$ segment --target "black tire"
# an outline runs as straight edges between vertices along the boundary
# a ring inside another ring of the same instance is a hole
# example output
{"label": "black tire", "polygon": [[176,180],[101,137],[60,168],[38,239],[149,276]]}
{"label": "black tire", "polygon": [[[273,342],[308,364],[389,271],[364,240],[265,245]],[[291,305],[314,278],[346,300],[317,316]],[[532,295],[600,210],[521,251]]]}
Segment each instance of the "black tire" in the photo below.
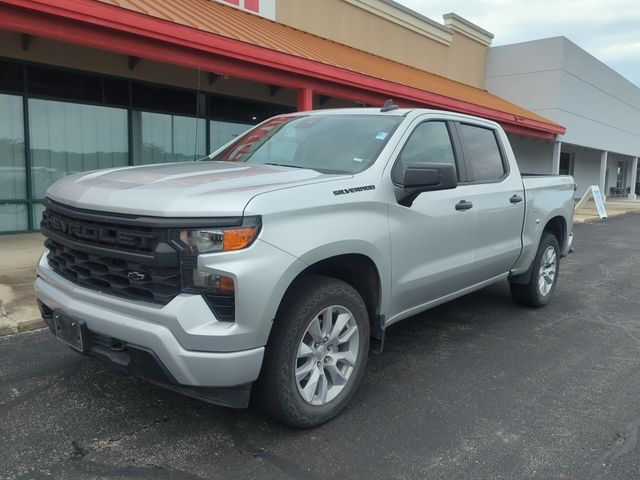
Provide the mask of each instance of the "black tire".
{"label": "black tire", "polygon": [[[326,422],[336,416],[348,403],[360,382],[367,361],[369,345],[369,321],[366,307],[361,297],[353,287],[345,282],[333,278],[316,275],[305,275],[293,284],[282,303],[275,319],[266,349],[261,374],[256,386],[254,403],[267,413],[283,423],[300,428],[311,428]],[[357,332],[359,344],[356,360],[347,382],[334,399],[323,405],[312,405],[305,401],[298,390],[295,374],[296,362],[298,348],[311,322],[323,309],[335,305],[343,306],[351,312],[358,328]]]}
{"label": "black tire", "polygon": [[[548,304],[557,284],[559,272],[559,267],[560,251],[558,242],[555,236],[549,233],[543,233],[532,267],[530,278],[527,284],[510,283],[510,288],[513,299],[520,304],[531,307],[540,308]],[[545,294],[540,290],[539,283],[541,266],[544,254],[550,247],[554,249],[555,257],[555,274],[549,291]]]}

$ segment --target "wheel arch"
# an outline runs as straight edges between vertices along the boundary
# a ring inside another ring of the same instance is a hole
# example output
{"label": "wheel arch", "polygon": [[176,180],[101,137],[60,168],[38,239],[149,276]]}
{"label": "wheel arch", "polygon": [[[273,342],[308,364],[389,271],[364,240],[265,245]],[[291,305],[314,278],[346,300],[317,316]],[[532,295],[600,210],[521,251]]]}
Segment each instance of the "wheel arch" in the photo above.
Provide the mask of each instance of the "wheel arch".
{"label": "wheel arch", "polygon": [[567,223],[565,218],[561,215],[556,215],[547,222],[540,237],[541,240],[544,233],[550,233],[555,236],[559,246],[559,254],[564,251],[567,239]]}
{"label": "wheel arch", "polygon": [[551,233],[556,239],[559,246],[559,255],[561,255],[566,244],[567,240],[567,223],[565,217],[559,214],[558,215],[552,216],[546,223],[544,227],[540,232],[536,246],[532,253],[531,263],[526,271],[517,275],[512,275],[508,278],[511,283],[524,285],[523,284],[528,284],[531,278],[533,265],[536,253],[545,233]]}
{"label": "wheel arch", "polygon": [[305,263],[305,267],[298,272],[291,280],[279,299],[274,317],[277,317],[277,312],[283,304],[292,288],[307,274],[321,275],[344,281],[353,287],[361,296],[366,306],[371,328],[371,335],[376,338],[381,338],[384,327],[384,317],[381,313],[383,304],[383,296],[384,288],[380,267],[372,257],[364,253],[357,252],[344,252],[318,258],[315,254],[308,258],[315,258],[314,262]]}

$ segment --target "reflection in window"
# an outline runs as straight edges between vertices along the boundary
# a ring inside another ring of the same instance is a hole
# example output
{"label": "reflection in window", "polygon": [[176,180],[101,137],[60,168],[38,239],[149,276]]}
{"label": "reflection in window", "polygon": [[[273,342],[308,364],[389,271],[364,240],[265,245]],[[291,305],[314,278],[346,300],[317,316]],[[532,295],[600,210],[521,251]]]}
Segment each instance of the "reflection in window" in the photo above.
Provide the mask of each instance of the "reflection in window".
{"label": "reflection in window", "polygon": [[0,224],[0,232],[6,232],[24,230],[28,228],[27,204],[9,204],[1,202],[3,200],[27,199],[26,180],[23,111],[22,97],[18,96],[0,94]]}
{"label": "reflection in window", "polygon": [[57,180],[69,174],[97,169],[126,166],[128,162],[127,111],[123,109],[35,99],[29,99],[29,122],[30,128],[31,174],[33,185],[33,198],[45,198],[47,188]]}
{"label": "reflection in window", "polygon": [[0,200],[15,199],[24,199],[28,196],[26,192],[24,132],[22,97],[18,96],[0,94]]}
{"label": "reflection in window", "polygon": [[27,230],[28,226],[27,204],[0,204],[0,232],[10,232]]}
{"label": "reflection in window", "polygon": [[33,228],[37,230],[38,229],[40,228],[40,224],[42,219],[42,215],[45,209],[44,205],[41,203],[35,203],[33,204],[32,205],[32,214]]}
{"label": "reflection in window", "polygon": [[242,123],[219,121],[210,121],[210,147],[211,153],[234,139],[252,127],[250,124]]}
{"label": "reflection in window", "polygon": [[145,164],[190,161],[203,157],[206,153],[206,124],[204,119],[172,115],[146,112],[136,112],[132,112],[133,160],[136,165]]}
{"label": "reflection in window", "polygon": [[362,171],[373,163],[399,123],[402,117],[378,115],[343,115],[328,114],[308,116],[283,116],[275,117],[263,123],[218,153],[212,159],[218,161],[233,161],[257,164],[274,164],[291,167],[311,169],[327,173],[354,173]]}
{"label": "reflection in window", "polygon": [[490,129],[463,124],[461,128],[462,137],[465,144],[465,157],[468,154],[467,162],[471,169],[471,176],[474,181],[495,181],[501,178],[505,174],[505,170],[500,151],[497,142],[494,131]]}
{"label": "reflection in window", "polygon": [[407,168],[417,163],[446,163],[456,166],[452,144],[447,126],[444,122],[436,121],[430,121],[418,125],[413,132],[404,146],[398,164],[394,167],[393,178],[397,183],[402,183],[404,179],[405,173]]}

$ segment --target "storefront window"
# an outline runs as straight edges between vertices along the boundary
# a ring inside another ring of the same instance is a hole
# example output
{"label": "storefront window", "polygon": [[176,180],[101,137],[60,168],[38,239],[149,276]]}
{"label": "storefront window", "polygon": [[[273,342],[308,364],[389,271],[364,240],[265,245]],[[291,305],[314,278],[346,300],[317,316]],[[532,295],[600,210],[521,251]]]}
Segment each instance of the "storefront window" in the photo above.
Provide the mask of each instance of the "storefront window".
{"label": "storefront window", "polygon": [[294,112],[294,108],[286,106],[215,95],[209,95],[208,100],[208,114],[211,119],[210,124],[210,152],[214,151],[237,137],[255,125],[275,115]]}
{"label": "storefront window", "polygon": [[27,220],[27,210],[25,204],[12,204],[2,203],[3,200],[27,199],[23,111],[22,97],[11,95],[0,94],[0,231],[14,231],[26,228]]}
{"label": "storefront window", "polygon": [[18,96],[0,94],[0,200],[26,199],[27,196],[25,170],[24,130],[22,97]]}
{"label": "storefront window", "polygon": [[[123,109],[36,99],[29,99],[29,113],[32,192],[33,199],[43,199],[49,186],[62,177],[74,173],[98,169],[124,166],[128,165],[127,111]],[[39,220],[35,219],[33,225],[38,226]]]}
{"label": "storefront window", "polygon": [[206,156],[206,125],[204,119],[156,113],[132,111],[133,157],[133,161],[135,165],[145,164],[189,161]]}
{"label": "storefront window", "polygon": [[625,168],[625,164],[624,161],[618,161],[617,170],[617,172],[616,187],[619,191],[624,189]]}
{"label": "storefront window", "polygon": [[18,62],[4,60],[0,60],[0,90],[7,92],[22,93],[24,92],[23,73],[23,65]]}
{"label": "storefront window", "polygon": [[82,71],[17,60],[0,59],[0,233],[38,230],[47,189],[65,175],[98,169],[157,163],[190,161],[205,156],[237,138],[253,126],[274,115],[292,112],[296,109],[292,106],[223,95],[111,76],[89,71]]}
{"label": "storefront window", "polygon": [[227,143],[233,140],[253,126],[253,125],[244,123],[228,122],[215,120],[210,122],[210,150],[213,152]]}
{"label": "storefront window", "polygon": [[73,101],[81,101],[99,104],[127,107],[129,103],[129,89],[127,80],[111,78],[92,73],[72,71],[63,69],[53,69],[47,66],[33,65],[27,65],[26,71],[28,95],[62,99]]}
{"label": "storefront window", "polygon": [[9,203],[0,203],[0,232],[6,232],[23,231],[28,229],[28,224],[27,203],[17,203],[13,204]]}

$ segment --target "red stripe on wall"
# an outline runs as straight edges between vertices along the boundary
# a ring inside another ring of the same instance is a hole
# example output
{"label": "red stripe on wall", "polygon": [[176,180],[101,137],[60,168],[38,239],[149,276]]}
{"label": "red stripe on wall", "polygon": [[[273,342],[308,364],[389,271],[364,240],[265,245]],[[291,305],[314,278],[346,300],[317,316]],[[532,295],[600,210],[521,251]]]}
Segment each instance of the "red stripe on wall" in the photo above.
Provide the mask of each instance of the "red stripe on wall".
{"label": "red stripe on wall", "polygon": [[239,7],[240,5],[240,0],[222,0],[225,2]]}

